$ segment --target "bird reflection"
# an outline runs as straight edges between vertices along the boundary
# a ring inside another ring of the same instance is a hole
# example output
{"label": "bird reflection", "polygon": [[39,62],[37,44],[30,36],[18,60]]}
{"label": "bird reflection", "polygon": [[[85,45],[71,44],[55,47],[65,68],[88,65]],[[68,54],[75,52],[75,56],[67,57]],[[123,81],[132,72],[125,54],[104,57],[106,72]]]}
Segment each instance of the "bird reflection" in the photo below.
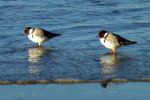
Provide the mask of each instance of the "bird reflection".
{"label": "bird reflection", "polygon": [[102,73],[105,74],[111,74],[117,71],[118,69],[117,64],[118,66],[119,61],[118,56],[117,54],[113,54],[113,55],[108,54],[100,58],[100,62],[101,60],[100,64],[102,65]]}
{"label": "bird reflection", "polygon": [[38,62],[40,61],[42,56],[47,54],[50,50],[46,48],[42,47],[31,47],[33,48],[29,48],[28,51],[28,61],[33,63]]}
{"label": "bird reflection", "polygon": [[121,67],[125,65],[123,64],[132,60],[132,59],[131,57],[125,54],[112,54],[114,55],[109,54],[105,54],[105,55],[99,57],[99,61],[101,62],[99,62],[101,69],[101,74],[104,81],[105,82],[101,83],[101,86],[105,88],[107,88],[113,85],[113,84],[117,84],[116,83],[112,83],[111,80],[119,78],[121,78],[120,73],[123,72],[121,68]]}
{"label": "bird reflection", "polygon": [[32,47],[28,49],[28,62],[30,62],[28,68],[29,66],[28,71],[31,73],[37,73],[42,71],[43,66],[41,65],[43,65],[42,62],[45,56],[48,56],[46,55],[50,54],[51,49],[50,51],[48,48],[42,47]]}
{"label": "bird reflection", "polygon": [[30,74],[31,72],[33,74],[38,73],[42,71],[42,66],[34,65],[29,65],[28,68],[29,66],[28,70]]}
{"label": "bird reflection", "polygon": [[104,55],[99,58],[101,69],[101,74],[104,80],[105,78],[106,82],[101,83],[101,86],[104,88],[108,88],[109,86],[109,81],[106,81],[114,78],[118,75],[116,73],[118,70],[118,62],[119,64],[118,54],[114,54],[112,55],[110,54],[106,54]]}

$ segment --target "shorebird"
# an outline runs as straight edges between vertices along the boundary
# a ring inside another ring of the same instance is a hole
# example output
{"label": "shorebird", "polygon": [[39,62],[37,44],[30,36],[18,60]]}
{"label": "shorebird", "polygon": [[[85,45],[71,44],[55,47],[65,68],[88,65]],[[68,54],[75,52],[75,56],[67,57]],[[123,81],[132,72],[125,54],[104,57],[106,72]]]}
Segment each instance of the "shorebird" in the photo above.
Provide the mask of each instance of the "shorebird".
{"label": "shorebird", "polygon": [[38,43],[38,46],[41,47],[43,42],[47,41],[52,38],[57,36],[62,35],[57,33],[52,33],[46,30],[40,28],[36,28],[26,27],[24,31],[24,35],[28,35],[28,38],[35,43]]}
{"label": "shorebird", "polygon": [[105,30],[101,30],[103,31],[100,31],[98,35],[96,36],[100,38],[100,40],[101,44],[105,46],[106,48],[110,49],[114,50],[108,53],[110,54],[115,54],[116,53],[118,48],[123,46],[138,43],[135,41],[131,41],[124,38],[116,34],[109,32]]}

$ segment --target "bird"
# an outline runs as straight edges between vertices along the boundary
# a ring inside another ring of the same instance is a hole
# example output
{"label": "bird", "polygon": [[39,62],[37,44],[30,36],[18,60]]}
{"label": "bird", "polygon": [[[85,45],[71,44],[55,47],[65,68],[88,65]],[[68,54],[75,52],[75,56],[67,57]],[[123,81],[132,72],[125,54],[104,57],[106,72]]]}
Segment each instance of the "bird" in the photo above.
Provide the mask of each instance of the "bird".
{"label": "bird", "polygon": [[29,40],[30,40],[35,43],[38,43],[38,47],[42,47],[42,43],[49,40],[50,39],[57,36],[58,36],[62,35],[58,33],[52,33],[44,29],[40,28],[36,28],[26,27],[24,31],[24,35],[28,35]]}
{"label": "bird", "polygon": [[108,53],[111,54],[116,54],[118,48],[126,45],[129,45],[137,43],[136,41],[131,41],[124,38],[118,35],[111,32],[109,32],[106,30],[101,30],[97,36],[98,38],[99,36],[101,44],[105,46],[106,48],[111,49],[112,49],[112,51]]}

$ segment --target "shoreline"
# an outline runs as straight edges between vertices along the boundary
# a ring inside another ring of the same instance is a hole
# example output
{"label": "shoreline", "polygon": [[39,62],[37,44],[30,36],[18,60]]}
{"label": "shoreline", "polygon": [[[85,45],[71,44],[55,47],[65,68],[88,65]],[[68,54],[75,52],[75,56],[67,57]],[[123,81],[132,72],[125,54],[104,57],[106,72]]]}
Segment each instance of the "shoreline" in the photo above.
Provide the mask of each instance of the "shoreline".
{"label": "shoreline", "polygon": [[60,79],[56,80],[36,80],[22,81],[11,82],[7,81],[0,81],[0,85],[7,85],[16,84],[20,85],[18,84],[22,85],[35,84],[77,84],[84,83],[82,84],[87,83],[119,83],[134,82],[150,82],[150,79],[140,79],[134,80],[120,79],[116,79],[102,80],[80,80],[66,79]]}

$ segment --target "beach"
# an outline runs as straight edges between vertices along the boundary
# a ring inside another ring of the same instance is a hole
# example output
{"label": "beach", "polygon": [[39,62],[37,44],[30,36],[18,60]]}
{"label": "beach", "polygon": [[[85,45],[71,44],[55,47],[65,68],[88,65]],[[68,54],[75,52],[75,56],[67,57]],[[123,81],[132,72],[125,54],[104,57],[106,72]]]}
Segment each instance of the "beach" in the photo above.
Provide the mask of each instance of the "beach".
{"label": "beach", "polygon": [[[0,100],[50,100],[48,99],[56,100],[60,99],[67,100],[81,100],[85,99],[90,100],[96,100],[100,99],[105,100],[113,99],[120,100],[131,100],[135,99],[140,100],[142,99],[147,100],[150,96],[148,95],[149,91],[150,79],[150,37],[149,39],[150,23],[149,18],[150,2],[146,0],[143,1],[139,0],[134,1],[128,0],[124,1],[112,0],[71,0],[46,0],[42,1],[34,0],[30,1],[18,0],[2,0],[0,3],[0,91]],[[111,50],[104,47],[100,42],[99,38],[96,37],[100,31],[104,29],[108,31],[119,35],[127,39],[138,42],[136,44],[120,47],[115,55],[108,54]],[[60,33],[61,35],[43,43],[41,47],[37,47],[37,44],[30,41],[26,35],[23,35],[26,27],[36,28],[41,28],[54,33]]]}

